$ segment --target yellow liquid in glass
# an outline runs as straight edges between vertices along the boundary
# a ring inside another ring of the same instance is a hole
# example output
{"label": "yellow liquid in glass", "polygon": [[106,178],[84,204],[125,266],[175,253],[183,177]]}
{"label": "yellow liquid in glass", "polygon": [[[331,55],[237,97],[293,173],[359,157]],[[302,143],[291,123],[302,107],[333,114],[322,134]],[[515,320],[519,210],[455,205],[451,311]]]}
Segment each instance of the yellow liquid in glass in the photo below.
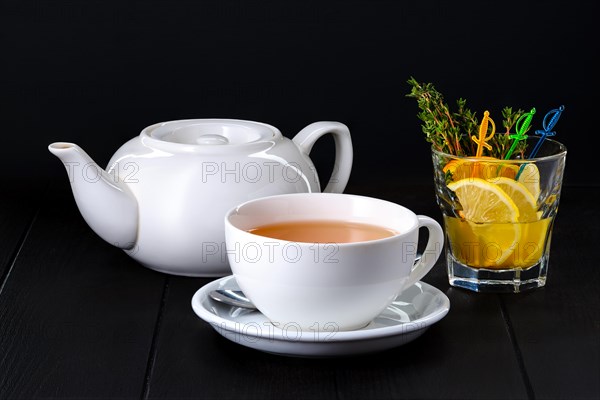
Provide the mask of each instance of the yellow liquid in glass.
{"label": "yellow liquid in glass", "polygon": [[525,269],[538,263],[545,250],[551,224],[551,218],[542,219],[537,221],[525,223],[473,223],[463,219],[445,216],[445,224],[449,245],[455,258],[462,263],[474,268],[505,269],[521,268]]}

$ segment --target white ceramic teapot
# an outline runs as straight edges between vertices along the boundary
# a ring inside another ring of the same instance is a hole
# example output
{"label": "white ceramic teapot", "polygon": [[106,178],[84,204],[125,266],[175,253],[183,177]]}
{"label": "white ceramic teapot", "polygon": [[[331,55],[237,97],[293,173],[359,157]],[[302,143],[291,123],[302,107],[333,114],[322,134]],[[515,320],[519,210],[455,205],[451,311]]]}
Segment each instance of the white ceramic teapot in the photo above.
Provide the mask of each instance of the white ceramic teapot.
{"label": "white ceramic teapot", "polygon": [[49,150],[63,162],[67,170],[77,205],[84,219],[101,238],[120,248],[146,267],[169,274],[210,277],[230,274],[224,238],[224,214],[231,208],[250,199],[277,194],[320,191],[318,175],[308,155],[317,139],[330,132],[335,140],[336,157],[333,173],[324,191],[341,193],[346,186],[351,170],[353,155],[350,133],[346,126],[337,122],[316,122],[303,129],[291,140],[283,136],[277,128],[263,123],[229,119],[193,119],[157,123],[142,130],[141,134],[124,144],[113,156],[105,172],[78,146],[72,143],[58,142],[49,145]]}

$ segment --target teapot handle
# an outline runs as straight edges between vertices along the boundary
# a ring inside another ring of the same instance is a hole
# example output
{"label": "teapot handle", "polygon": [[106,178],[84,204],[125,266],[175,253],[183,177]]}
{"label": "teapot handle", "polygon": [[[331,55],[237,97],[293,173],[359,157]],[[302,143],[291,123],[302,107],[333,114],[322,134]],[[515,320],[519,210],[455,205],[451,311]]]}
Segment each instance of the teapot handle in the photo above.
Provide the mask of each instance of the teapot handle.
{"label": "teapot handle", "polygon": [[323,121],[313,123],[302,129],[292,140],[300,149],[304,154],[308,156],[315,142],[322,136],[328,133],[332,134],[334,139],[335,145],[336,156],[332,174],[328,183],[323,192],[336,193],[343,193],[349,179],[353,161],[353,149],[349,130],[347,126],[338,122],[333,122]]}

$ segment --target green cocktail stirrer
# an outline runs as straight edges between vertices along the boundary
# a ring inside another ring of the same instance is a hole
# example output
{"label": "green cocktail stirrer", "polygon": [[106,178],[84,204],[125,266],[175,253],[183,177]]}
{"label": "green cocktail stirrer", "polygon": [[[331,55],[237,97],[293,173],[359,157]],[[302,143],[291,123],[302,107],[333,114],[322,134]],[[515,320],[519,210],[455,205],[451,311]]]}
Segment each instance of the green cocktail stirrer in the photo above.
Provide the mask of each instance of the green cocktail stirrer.
{"label": "green cocktail stirrer", "polygon": [[516,133],[508,136],[513,140],[512,144],[505,157],[505,159],[510,159],[519,141],[527,139],[526,133],[529,129],[532,119],[536,111],[535,106],[531,111],[522,115],[516,122],[515,127]]}

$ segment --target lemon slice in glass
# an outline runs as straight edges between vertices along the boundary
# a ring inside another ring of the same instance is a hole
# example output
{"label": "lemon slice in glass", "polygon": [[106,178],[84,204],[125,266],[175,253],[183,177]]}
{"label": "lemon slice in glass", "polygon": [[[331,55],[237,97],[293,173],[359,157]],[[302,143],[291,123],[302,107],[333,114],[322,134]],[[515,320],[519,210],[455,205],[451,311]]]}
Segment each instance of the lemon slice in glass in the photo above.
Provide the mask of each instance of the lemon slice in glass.
{"label": "lemon slice in glass", "polygon": [[448,184],[448,188],[455,192],[463,208],[463,213],[471,228],[472,232],[477,238],[478,251],[480,252],[479,267],[499,268],[513,253],[521,238],[521,228],[519,224],[519,209],[510,196],[497,185],[479,178],[467,178]]}
{"label": "lemon slice in glass", "polygon": [[514,255],[519,246],[522,236],[522,225],[515,223],[500,223],[496,224],[492,223],[480,224],[469,222],[472,232],[477,238],[480,266],[493,269],[504,268],[513,268]]}
{"label": "lemon slice in glass", "polygon": [[510,223],[519,221],[519,209],[513,200],[497,185],[480,178],[467,178],[448,184],[448,188],[456,193],[459,201],[463,208],[464,218],[469,221],[479,223]]}
{"label": "lemon slice in glass", "polygon": [[512,179],[504,177],[500,177],[493,180],[493,184],[497,185],[500,188],[512,199],[519,211],[519,222],[532,222],[539,219],[537,213],[536,200],[530,191],[522,184]]}
{"label": "lemon slice in glass", "polygon": [[541,191],[540,188],[540,175],[539,170],[536,165],[532,163],[529,163],[524,166],[522,171],[517,181],[527,188],[532,195],[536,202],[538,199]]}

